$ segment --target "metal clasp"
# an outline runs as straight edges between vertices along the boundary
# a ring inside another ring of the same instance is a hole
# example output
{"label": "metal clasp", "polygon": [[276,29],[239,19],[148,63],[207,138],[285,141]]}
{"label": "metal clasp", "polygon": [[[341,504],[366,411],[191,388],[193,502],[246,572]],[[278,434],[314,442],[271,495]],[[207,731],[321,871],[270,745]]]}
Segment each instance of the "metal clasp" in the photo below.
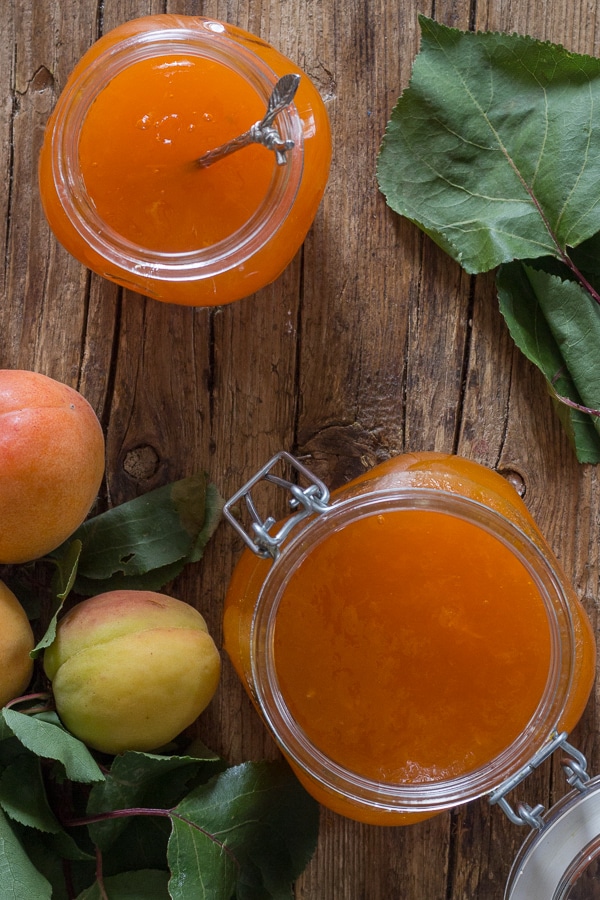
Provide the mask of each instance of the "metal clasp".
{"label": "metal clasp", "polygon": [[543,829],[545,824],[543,817],[546,808],[541,804],[532,807],[525,803],[517,803],[515,810],[506,798],[506,794],[516,787],[560,747],[568,754],[561,760],[561,765],[565,773],[567,782],[582,793],[586,791],[590,777],[587,772],[587,762],[585,756],[566,741],[567,733],[555,733],[548,743],[538,751],[527,764],[512,776],[507,779],[489,795],[489,804],[498,804],[506,814],[510,821],[517,825],[526,825],[532,828]]}
{"label": "metal clasp", "polygon": [[[298,522],[314,513],[321,513],[328,509],[329,491],[325,484],[294,457],[285,451],[281,451],[274,456],[237,492],[224,505],[223,513],[225,517],[241,536],[249,548],[256,554],[264,558],[270,557],[276,559],[281,551],[282,543]],[[300,510],[287,518],[275,534],[271,534],[270,530],[276,523],[276,519],[270,516],[262,520],[257,510],[251,494],[252,488],[259,482],[263,480],[274,484],[290,492],[292,496],[289,502],[290,510]],[[271,472],[281,461],[285,462],[309,482],[308,486],[303,488],[297,484]],[[246,530],[232,510],[243,498],[251,519],[251,534]]]}

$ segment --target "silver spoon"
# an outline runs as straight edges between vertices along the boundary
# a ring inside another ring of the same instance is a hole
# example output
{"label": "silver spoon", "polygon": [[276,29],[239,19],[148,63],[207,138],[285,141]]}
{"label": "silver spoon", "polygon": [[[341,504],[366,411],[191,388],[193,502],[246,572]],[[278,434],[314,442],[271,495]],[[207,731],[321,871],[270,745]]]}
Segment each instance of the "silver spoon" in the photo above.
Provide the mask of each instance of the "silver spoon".
{"label": "silver spoon", "polygon": [[273,123],[277,115],[293,101],[300,81],[300,76],[296,74],[288,74],[283,76],[277,81],[269,98],[265,114],[262,120],[255,123],[245,132],[236,138],[212,150],[208,151],[195,161],[197,166],[204,168],[232,153],[252,143],[258,143],[275,152],[277,165],[285,165],[286,153],[294,147],[294,140],[283,140]]}

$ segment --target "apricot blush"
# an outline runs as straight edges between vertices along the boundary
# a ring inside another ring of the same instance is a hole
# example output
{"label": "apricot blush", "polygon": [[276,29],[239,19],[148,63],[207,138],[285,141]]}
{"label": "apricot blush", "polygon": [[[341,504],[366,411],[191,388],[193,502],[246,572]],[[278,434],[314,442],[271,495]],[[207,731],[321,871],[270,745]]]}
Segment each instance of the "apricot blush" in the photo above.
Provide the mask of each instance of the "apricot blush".
{"label": "apricot blush", "polygon": [[38,558],[59,546],[82,522],[92,506],[104,473],[104,439],[100,424],[90,404],[75,389],[39,373],[21,370],[0,370],[0,564],[21,563]]}
{"label": "apricot blush", "polygon": [[87,599],[73,607],[58,624],[56,639],[44,654],[44,669],[51,680],[57,711],[64,725],[90,747],[111,754],[132,750],[145,751],[156,749],[168,743],[193,722],[209,703],[217,689],[220,673],[220,656],[201,614],[184,602],[157,592],[117,590]]}

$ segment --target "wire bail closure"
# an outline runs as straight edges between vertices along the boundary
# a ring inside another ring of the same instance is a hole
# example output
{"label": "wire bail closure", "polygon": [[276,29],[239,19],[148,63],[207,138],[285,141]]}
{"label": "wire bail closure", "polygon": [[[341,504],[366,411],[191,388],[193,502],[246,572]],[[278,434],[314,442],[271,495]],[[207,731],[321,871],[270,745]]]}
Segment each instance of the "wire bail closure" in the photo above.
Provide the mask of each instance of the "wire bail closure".
{"label": "wire bail closure", "polygon": [[[281,546],[288,535],[300,521],[315,513],[322,513],[328,509],[330,493],[326,485],[294,457],[285,451],[281,451],[274,456],[238,491],[224,504],[223,515],[241,536],[246,544],[256,555],[265,558],[277,559],[281,551]],[[292,496],[289,502],[290,509],[296,512],[286,519],[275,534],[269,532],[276,523],[276,519],[270,516],[262,520],[257,510],[251,494],[252,488],[259,482],[265,480],[288,491]],[[281,461],[285,462],[310,483],[305,488],[271,472]],[[244,500],[251,519],[251,532],[246,531],[238,516],[232,511],[241,500]]]}
{"label": "wire bail closure", "polygon": [[567,732],[554,734],[548,743],[535,754],[530,761],[512,776],[505,780],[500,786],[490,793],[488,798],[490,804],[498,804],[513,824],[524,825],[541,830],[545,827],[543,815],[546,809],[541,803],[533,807],[526,803],[516,803],[516,811],[506,798],[507,794],[522,782],[551,755],[556,749],[561,748],[567,754],[561,761],[561,765],[566,776],[567,783],[582,793],[586,791],[590,777],[587,771],[587,761],[583,754],[567,742]]}

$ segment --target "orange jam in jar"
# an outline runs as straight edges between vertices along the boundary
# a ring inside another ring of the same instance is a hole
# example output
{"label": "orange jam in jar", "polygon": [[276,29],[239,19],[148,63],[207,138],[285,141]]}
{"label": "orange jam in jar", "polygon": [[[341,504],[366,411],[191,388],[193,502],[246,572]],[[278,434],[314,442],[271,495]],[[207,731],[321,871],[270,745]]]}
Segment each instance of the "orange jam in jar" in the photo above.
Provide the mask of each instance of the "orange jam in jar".
{"label": "orange jam in jar", "polygon": [[[292,260],[313,221],[327,181],[331,151],[330,131],[326,109],[313,83],[292,62],[262,40],[228,24],[200,17],[158,15],[132,20],[109,32],[92,46],[73,71],[49,121],[40,158],[39,177],[43,208],[58,239],[77,259],[97,273],[158,300],[194,306],[224,304],[247,296],[274,280]],[[300,75],[293,101],[277,114],[272,125],[281,141],[290,145],[281,156],[256,141],[202,168],[196,162],[202,155],[235,139],[264,118],[274,86],[283,75]]]}
{"label": "orange jam in jar", "polygon": [[[310,499],[292,524],[284,526],[285,540],[270,545],[273,521],[258,526],[256,553],[248,547],[236,568],[225,600],[225,648],[256,705],[305,787],[326,806],[360,821],[385,824],[408,824],[489,792],[520,769],[558,733],[570,732],[580,717],[591,689],[594,672],[594,640],[587,617],[553,554],[517,493],[500,475],[457,456],[425,453],[403,455],[378,467],[312,507]],[[298,503],[298,487],[291,488]]]}

